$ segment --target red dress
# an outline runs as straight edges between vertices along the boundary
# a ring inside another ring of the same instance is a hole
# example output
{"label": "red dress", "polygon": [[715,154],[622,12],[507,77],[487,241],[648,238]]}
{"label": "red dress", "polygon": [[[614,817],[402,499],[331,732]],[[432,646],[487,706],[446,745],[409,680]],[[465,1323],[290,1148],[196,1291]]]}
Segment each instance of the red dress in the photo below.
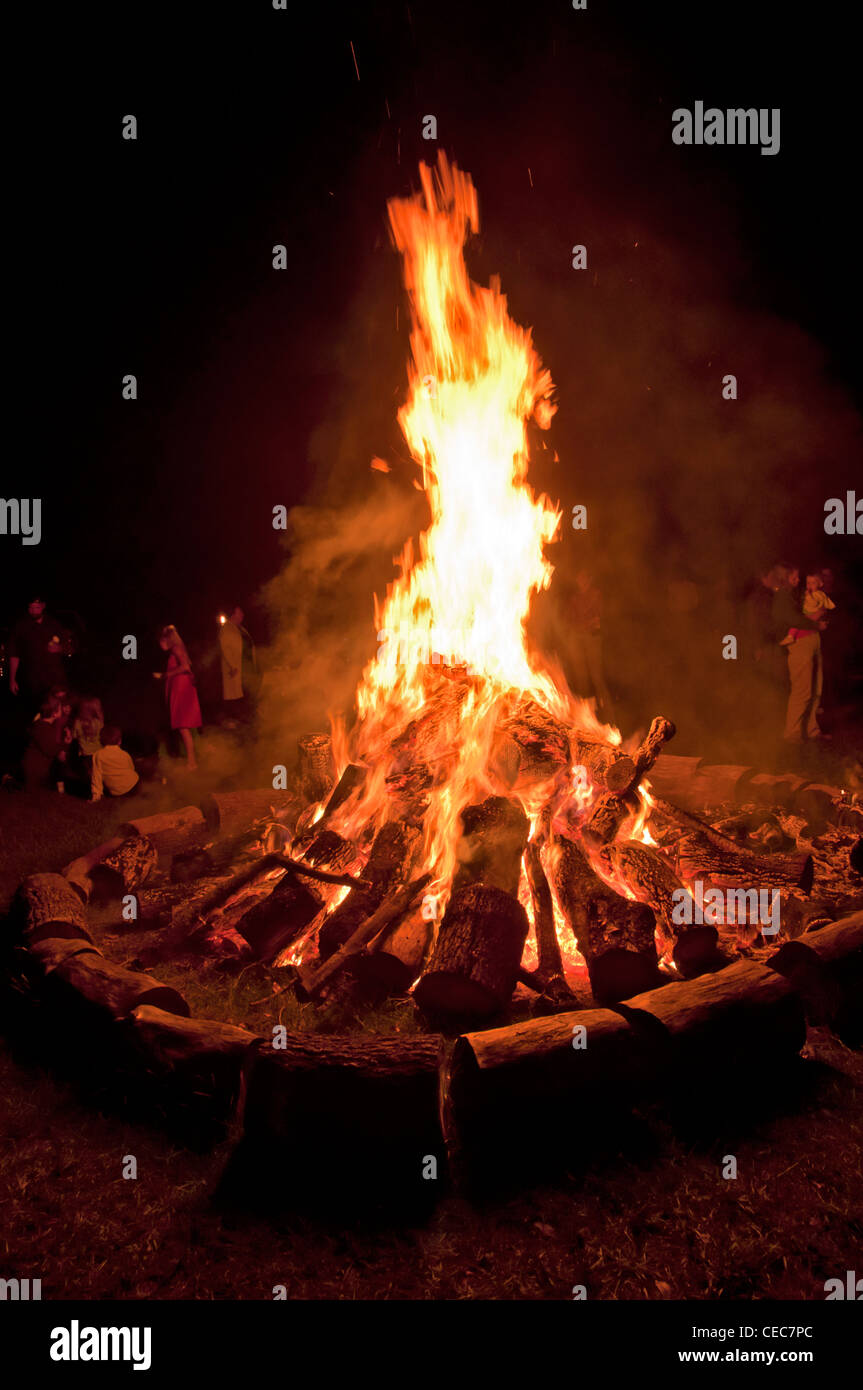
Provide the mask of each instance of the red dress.
{"label": "red dress", "polygon": [[166,692],[169,708],[171,727],[175,729],[199,729],[203,723],[193,675],[188,670],[172,677],[171,672],[181,664],[177,655],[172,651],[168,658],[166,680],[167,687]]}

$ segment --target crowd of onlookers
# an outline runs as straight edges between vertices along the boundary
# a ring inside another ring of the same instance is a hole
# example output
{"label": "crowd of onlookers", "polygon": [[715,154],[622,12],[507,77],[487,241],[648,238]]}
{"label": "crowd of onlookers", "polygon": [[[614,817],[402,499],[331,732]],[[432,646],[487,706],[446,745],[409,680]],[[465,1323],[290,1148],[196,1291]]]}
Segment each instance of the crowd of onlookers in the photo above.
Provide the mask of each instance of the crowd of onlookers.
{"label": "crowd of onlookers", "polygon": [[[36,595],[29,601],[27,613],[12,629],[7,652],[9,689],[27,733],[23,752],[3,776],[6,787],[49,788],[97,801],[104,796],[133,796],[141,785],[140,773],[131,754],[122,746],[123,732],[115,723],[106,721],[100,698],[72,693],[65,667],[72,650],[72,636],[47,610],[43,597]],[[188,651],[175,626],[162,627],[158,644],[167,657],[164,670],[153,672],[153,677],[164,684],[167,720],[182,742],[188,772],[197,771],[196,737],[203,723],[194,673]],[[222,722],[233,729],[248,722],[256,684],[257,665],[254,645],[245,627],[243,610],[238,605],[220,618],[219,639],[223,699]]]}

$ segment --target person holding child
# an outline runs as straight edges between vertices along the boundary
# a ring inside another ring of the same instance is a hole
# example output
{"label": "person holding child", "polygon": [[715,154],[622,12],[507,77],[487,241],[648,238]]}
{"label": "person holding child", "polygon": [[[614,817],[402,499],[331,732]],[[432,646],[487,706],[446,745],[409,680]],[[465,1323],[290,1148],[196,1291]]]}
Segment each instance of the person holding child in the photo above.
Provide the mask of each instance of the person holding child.
{"label": "person holding child", "polygon": [[799,743],[805,739],[816,740],[824,736],[818,724],[817,716],[822,680],[820,633],[826,625],[821,607],[816,610],[823,616],[810,617],[802,610],[796,595],[800,579],[799,568],[783,562],[775,567],[772,573],[773,600],[772,614],[776,639],[787,653],[790,688],[783,736],[786,742]]}

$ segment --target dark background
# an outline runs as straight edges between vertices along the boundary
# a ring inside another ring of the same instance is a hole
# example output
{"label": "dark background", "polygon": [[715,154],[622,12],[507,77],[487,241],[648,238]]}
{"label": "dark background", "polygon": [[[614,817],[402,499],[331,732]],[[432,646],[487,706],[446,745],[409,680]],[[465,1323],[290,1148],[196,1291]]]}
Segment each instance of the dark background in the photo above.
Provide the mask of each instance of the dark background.
{"label": "dark background", "polygon": [[[477,281],[499,272],[515,320],[528,325],[556,384],[559,410],[549,435],[537,438],[530,480],[563,505],[557,584],[537,608],[537,622],[555,629],[555,606],[578,562],[594,566],[605,588],[607,657],[613,685],[634,720],[662,708],[705,725],[731,717],[739,698],[719,650],[750,576],[781,558],[834,567],[843,622],[829,654],[846,705],[860,695],[860,538],[823,535],[824,499],[863,487],[860,446],[858,146],[856,52],[842,6],[796,11],[783,4],[598,4],[574,12],[567,0],[518,6],[417,1],[278,11],[265,1],[222,6],[134,4],[73,17],[67,57],[48,73],[36,38],[18,56],[32,83],[18,156],[29,177],[17,265],[28,313],[14,352],[24,384],[10,408],[23,427],[3,476],[3,495],[43,497],[42,545],[0,537],[0,628],[15,620],[33,587],[84,621],[93,681],[148,681],[156,629],[172,620],[204,661],[219,611],[240,600],[255,634],[310,692],[310,705],[343,704],[374,644],[371,595],[392,578],[392,556],[427,519],[394,417],[406,390],[407,320],[398,259],[388,240],[386,200],[417,188],[417,162],[443,149],[474,177],[482,227],[467,256]],[[751,147],[675,147],[670,113],[701,98],[707,105],[781,107],[781,151],[772,158]],[[118,666],[124,633],[142,640],[138,670]],[[270,522],[278,503],[294,510],[287,542]],[[589,508],[588,534],[573,533],[568,516],[579,501]],[[721,400],[724,373],[737,374],[740,400]],[[571,270],[573,244],[588,245],[588,271]],[[120,399],[124,373],[138,376],[138,401]],[[423,115],[437,115],[438,144],[421,139]],[[120,139],[124,114],[138,116],[138,141]],[[271,269],[272,245],[288,246],[288,270]],[[390,475],[369,470],[374,454],[391,462]]]}

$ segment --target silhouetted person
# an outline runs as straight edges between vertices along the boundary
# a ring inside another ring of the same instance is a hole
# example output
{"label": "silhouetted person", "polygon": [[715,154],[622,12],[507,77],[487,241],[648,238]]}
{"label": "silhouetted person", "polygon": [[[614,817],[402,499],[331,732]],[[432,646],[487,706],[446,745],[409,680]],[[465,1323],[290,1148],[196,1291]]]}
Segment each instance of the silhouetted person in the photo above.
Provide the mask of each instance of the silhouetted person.
{"label": "silhouetted person", "polygon": [[47,614],[44,600],[37,595],[28,603],[28,614],[14,626],[10,640],[10,690],[13,695],[18,695],[29,709],[35,711],[55,685],[67,685],[63,654],[68,633],[55,618]]}
{"label": "silhouetted person", "polygon": [[820,631],[825,626],[824,619],[814,620],[804,614],[796,594],[800,579],[799,569],[784,563],[775,567],[773,573],[774,597],[772,610],[776,640],[787,652],[790,689],[783,737],[787,742],[800,743],[804,738],[817,739],[823,736],[816,720],[820,691]]}

